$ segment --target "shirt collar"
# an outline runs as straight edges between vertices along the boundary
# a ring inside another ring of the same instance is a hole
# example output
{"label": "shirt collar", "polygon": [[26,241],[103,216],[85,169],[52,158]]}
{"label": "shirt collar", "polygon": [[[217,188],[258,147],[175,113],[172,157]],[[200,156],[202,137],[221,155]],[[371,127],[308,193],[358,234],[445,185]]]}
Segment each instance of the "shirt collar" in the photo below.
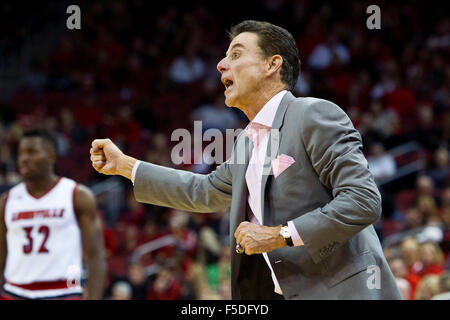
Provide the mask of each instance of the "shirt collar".
{"label": "shirt collar", "polygon": [[275,117],[276,112],[280,104],[282,99],[286,93],[288,91],[286,90],[282,90],[270,99],[257,114],[251,123],[251,124],[256,123],[271,128]]}
{"label": "shirt collar", "polygon": [[257,147],[263,138],[272,127],[276,112],[280,104],[282,99],[287,91],[288,90],[282,90],[277,94],[270,99],[257,114],[253,120],[247,126],[244,130],[246,134]]}

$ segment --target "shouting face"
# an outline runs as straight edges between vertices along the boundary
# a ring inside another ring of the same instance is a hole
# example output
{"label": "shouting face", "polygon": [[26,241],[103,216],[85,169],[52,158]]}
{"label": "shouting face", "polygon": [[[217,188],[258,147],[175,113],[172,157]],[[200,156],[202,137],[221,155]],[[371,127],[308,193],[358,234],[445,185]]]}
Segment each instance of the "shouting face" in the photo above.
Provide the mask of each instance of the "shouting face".
{"label": "shouting face", "polygon": [[221,80],[225,87],[225,105],[232,106],[242,109],[256,100],[261,92],[261,82],[265,77],[265,72],[266,60],[263,56],[258,44],[258,35],[250,32],[243,32],[236,36],[230,44],[225,57],[218,63],[217,68],[221,75]]}

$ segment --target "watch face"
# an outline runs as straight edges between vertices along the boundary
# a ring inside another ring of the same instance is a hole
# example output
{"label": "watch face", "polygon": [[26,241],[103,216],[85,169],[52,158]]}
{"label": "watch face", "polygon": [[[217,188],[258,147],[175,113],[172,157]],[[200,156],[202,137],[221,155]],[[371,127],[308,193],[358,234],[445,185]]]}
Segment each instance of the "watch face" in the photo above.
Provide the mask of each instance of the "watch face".
{"label": "watch face", "polygon": [[283,227],[281,230],[281,234],[283,238],[290,238],[290,234],[288,229],[287,227]]}

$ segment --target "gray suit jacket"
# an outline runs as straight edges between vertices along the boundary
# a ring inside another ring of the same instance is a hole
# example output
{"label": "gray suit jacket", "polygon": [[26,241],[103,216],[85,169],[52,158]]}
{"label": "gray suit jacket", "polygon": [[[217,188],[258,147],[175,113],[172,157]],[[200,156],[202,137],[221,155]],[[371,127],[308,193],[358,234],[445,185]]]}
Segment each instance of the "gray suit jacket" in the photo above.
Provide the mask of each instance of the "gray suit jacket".
{"label": "gray suit jacket", "polygon": [[[272,174],[263,176],[262,191],[263,225],[276,226],[292,219],[305,245],[297,247],[284,247],[267,253],[286,299],[401,299],[392,274],[384,257],[380,243],[372,224],[381,216],[381,198],[362,151],[361,137],[343,110],[329,101],[313,98],[295,98],[289,91],[283,98],[275,116],[272,129],[279,129],[279,134],[268,147],[266,159],[267,164],[280,153],[294,157],[295,162],[276,178]],[[143,162],[137,169],[134,187],[135,196],[138,201],[195,212],[216,212],[230,206],[231,283],[233,299],[240,299],[243,295],[242,290],[249,290],[241,285],[242,262],[243,256],[235,253],[235,239],[233,235],[238,225],[245,220],[248,194],[245,176],[252,144],[246,135],[241,133],[237,138],[230,158],[208,176],[164,167]]]}

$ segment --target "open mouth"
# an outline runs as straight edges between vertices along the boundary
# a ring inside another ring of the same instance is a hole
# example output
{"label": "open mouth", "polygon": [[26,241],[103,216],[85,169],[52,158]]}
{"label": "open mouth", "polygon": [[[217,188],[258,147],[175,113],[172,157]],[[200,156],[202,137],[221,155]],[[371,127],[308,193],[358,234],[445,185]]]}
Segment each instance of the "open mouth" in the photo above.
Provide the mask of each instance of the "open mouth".
{"label": "open mouth", "polygon": [[224,85],[227,91],[233,84],[233,81],[228,79],[224,79],[223,82]]}

